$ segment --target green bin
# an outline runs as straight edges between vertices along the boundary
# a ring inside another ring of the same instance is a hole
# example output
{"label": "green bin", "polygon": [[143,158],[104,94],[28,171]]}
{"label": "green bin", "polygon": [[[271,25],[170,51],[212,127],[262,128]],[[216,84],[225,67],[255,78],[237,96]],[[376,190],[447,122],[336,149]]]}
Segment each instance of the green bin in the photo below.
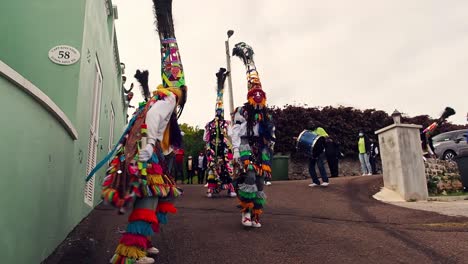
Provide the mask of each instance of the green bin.
{"label": "green bin", "polygon": [[288,174],[288,169],[290,156],[284,155],[276,155],[273,157],[272,164],[272,180],[274,181],[287,180],[289,179]]}
{"label": "green bin", "polygon": [[458,166],[462,184],[463,186],[463,190],[464,192],[468,192],[468,153],[464,153],[455,157],[454,159],[456,162]]}

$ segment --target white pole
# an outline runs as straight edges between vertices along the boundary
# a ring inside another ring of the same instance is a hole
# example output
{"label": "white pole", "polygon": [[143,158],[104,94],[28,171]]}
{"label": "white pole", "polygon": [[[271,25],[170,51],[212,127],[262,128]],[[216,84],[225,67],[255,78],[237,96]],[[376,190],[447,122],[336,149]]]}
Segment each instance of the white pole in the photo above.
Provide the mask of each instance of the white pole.
{"label": "white pole", "polygon": [[230,54],[229,41],[229,37],[225,42],[226,51],[227,69],[228,73],[229,71],[228,80],[229,95],[230,103],[230,113],[231,115],[234,111],[233,91],[232,86],[232,78],[231,65]]}

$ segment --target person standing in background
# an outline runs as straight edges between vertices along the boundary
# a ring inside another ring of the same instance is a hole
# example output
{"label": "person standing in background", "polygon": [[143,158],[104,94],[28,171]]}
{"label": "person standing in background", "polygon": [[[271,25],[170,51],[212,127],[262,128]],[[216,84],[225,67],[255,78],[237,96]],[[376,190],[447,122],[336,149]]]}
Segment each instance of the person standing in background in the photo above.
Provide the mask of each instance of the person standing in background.
{"label": "person standing in background", "polygon": [[[324,164],[325,156],[325,142],[329,137],[328,133],[321,127],[313,121],[309,121],[307,129],[320,136],[324,139],[322,140],[318,140],[314,147],[317,151],[314,153],[312,153],[312,157],[309,158],[309,173],[312,179],[312,183],[308,187],[313,187],[320,186],[325,187],[329,185],[329,180],[325,168]],[[322,184],[319,180],[315,169],[315,165],[317,165],[322,179]]]}
{"label": "person standing in background", "polygon": [[126,76],[122,76],[122,88],[125,94],[126,94],[130,93],[133,89],[134,88],[134,84],[132,83],[131,82],[130,89],[127,90],[124,85],[125,85],[127,79]]}
{"label": "person standing in background", "polygon": [[182,149],[177,149],[175,152],[175,156],[174,173],[174,177],[176,181],[180,179],[182,184],[184,183],[183,165],[184,163],[184,150]]}
{"label": "person standing in background", "polygon": [[369,140],[368,140],[367,136],[365,136],[363,131],[361,130],[359,133],[359,139],[357,144],[358,146],[359,159],[361,164],[362,176],[368,175],[372,175],[372,168],[369,160],[370,144]]}
{"label": "person standing in background", "polygon": [[372,170],[372,174],[378,174],[377,161],[378,163],[379,154],[379,150],[378,143],[375,142],[371,137],[370,142],[370,155],[369,159],[371,166]]}
{"label": "person standing in background", "polygon": [[187,178],[187,183],[189,184],[193,184],[194,169],[194,165],[193,161],[192,156],[188,156],[187,163],[186,161]]}
{"label": "person standing in background", "polygon": [[203,152],[204,151],[201,151],[197,159],[197,168],[198,180],[198,184],[203,184],[204,182],[206,169],[207,167],[207,159]]}
{"label": "person standing in background", "polygon": [[327,161],[330,171],[331,177],[338,177],[339,173],[339,159],[341,154],[340,152],[339,145],[333,138],[329,137],[325,139],[325,153]]}

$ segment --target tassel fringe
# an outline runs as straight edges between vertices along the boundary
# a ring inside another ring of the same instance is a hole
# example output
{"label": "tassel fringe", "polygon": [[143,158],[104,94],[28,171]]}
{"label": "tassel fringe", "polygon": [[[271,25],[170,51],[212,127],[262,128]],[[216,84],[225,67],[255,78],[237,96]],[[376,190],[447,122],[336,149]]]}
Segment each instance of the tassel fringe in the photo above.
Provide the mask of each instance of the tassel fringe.
{"label": "tassel fringe", "polygon": [[119,244],[116,249],[115,254],[116,254],[127,257],[128,258],[138,259],[146,256],[146,252],[143,250],[137,247],[130,246],[126,246],[122,244]]}
{"label": "tassel fringe", "polygon": [[241,212],[246,212],[250,210],[251,209],[253,209],[254,205],[252,202],[247,202],[239,201],[239,204],[242,209]]}
{"label": "tassel fringe", "polygon": [[162,176],[157,174],[151,174],[147,176],[147,183],[150,185],[164,185],[164,181]]}
{"label": "tassel fringe", "polygon": [[170,213],[174,214],[177,213],[177,209],[172,203],[168,202],[159,202],[157,208],[156,207],[156,212],[166,213]]}
{"label": "tassel fringe", "polygon": [[256,193],[253,193],[241,191],[239,190],[238,192],[240,197],[251,200],[252,199],[256,198],[257,197]]}
{"label": "tassel fringe", "polygon": [[132,258],[128,258],[124,256],[121,256],[117,254],[114,254],[114,255],[110,261],[111,264],[134,264],[136,263],[136,259]]}
{"label": "tassel fringe", "polygon": [[163,224],[167,224],[168,220],[167,219],[167,213],[165,213],[157,212],[157,216],[159,223]]}
{"label": "tassel fringe", "polygon": [[151,223],[143,221],[136,221],[128,224],[126,232],[131,234],[145,236],[150,236],[154,235],[154,231],[152,228],[152,224],[156,224],[158,222],[154,223]]}
{"label": "tassel fringe", "polygon": [[148,236],[132,234],[133,233],[125,233],[120,240],[119,243],[124,245],[127,246],[133,246],[138,247],[144,249],[146,249],[148,244]]}
{"label": "tassel fringe", "polygon": [[153,210],[148,209],[137,208],[136,210],[135,208],[129,217],[128,220],[130,222],[140,221],[143,221],[151,223],[156,223],[157,221],[157,219]]}

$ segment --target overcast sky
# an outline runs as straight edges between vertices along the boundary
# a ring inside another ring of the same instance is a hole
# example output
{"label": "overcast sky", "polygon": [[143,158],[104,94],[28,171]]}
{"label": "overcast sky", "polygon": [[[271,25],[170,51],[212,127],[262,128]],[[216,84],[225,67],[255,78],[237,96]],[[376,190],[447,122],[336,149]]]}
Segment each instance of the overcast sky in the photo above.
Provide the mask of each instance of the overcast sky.
{"label": "overcast sky", "polygon": [[[448,120],[460,124],[466,124],[468,73],[468,1],[460,0],[443,1],[417,0],[333,0],[329,1],[307,0],[282,1],[278,0],[200,0],[196,1],[174,0],[173,5],[176,32],[190,95],[180,122],[201,127],[214,117],[216,80],[215,74],[220,67],[226,67],[225,45],[226,31],[232,28],[235,32],[230,40],[231,50],[236,42],[245,42],[254,48],[256,62],[263,88],[267,94],[269,105],[282,106],[286,104],[306,104],[310,106],[350,106],[361,109],[374,108],[390,113],[395,109],[413,116],[423,114],[438,117],[446,105],[452,107],[458,112]],[[160,70],[159,40],[155,28],[151,0],[113,0],[118,7],[119,18],[116,23],[121,62],[126,63],[127,89],[136,69],[147,69],[150,73],[150,87],[155,88],[161,81],[159,74]],[[239,58],[232,57],[232,70],[235,107],[245,103],[246,85],[245,69]],[[227,113],[230,108],[226,81],[225,108]]]}

